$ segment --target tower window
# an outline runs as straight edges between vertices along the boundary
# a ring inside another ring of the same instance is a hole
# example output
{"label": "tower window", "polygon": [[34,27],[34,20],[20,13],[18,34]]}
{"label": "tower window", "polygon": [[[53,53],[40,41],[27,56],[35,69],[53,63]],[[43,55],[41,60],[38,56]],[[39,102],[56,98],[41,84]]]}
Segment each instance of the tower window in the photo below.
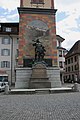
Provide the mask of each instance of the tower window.
{"label": "tower window", "polygon": [[31,0],[31,4],[44,4],[44,0]]}

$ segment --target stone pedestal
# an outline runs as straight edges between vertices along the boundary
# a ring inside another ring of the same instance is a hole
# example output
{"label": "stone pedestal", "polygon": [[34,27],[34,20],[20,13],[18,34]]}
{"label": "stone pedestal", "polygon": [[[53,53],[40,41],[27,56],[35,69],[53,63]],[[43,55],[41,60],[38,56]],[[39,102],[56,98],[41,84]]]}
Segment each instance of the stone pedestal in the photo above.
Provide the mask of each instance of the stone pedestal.
{"label": "stone pedestal", "polygon": [[30,88],[29,87],[29,82],[31,75],[32,69],[30,68],[16,68],[16,77],[15,88],[22,89]]}
{"label": "stone pedestal", "polygon": [[47,75],[51,83],[51,88],[60,88],[61,87],[60,74],[60,69],[57,67],[47,67]]}
{"label": "stone pedestal", "polygon": [[[32,87],[30,86],[34,86],[34,85],[38,87],[38,88],[42,87],[41,88],[45,87],[46,89],[46,87],[57,88],[61,87],[60,75],[60,71],[58,67],[46,67],[46,71],[45,68],[44,66],[42,70],[40,69],[36,69],[32,68],[34,69],[30,68],[16,68],[16,77],[15,88],[21,88],[19,89],[23,88],[21,89],[27,88],[25,89]],[[40,72],[41,75],[39,75]]]}
{"label": "stone pedestal", "polygon": [[51,82],[50,82],[48,77],[47,76],[47,70],[45,64],[41,63],[40,64],[39,62],[35,64],[32,69],[32,75],[31,75],[29,88],[32,88],[30,89],[35,88],[51,88]]}

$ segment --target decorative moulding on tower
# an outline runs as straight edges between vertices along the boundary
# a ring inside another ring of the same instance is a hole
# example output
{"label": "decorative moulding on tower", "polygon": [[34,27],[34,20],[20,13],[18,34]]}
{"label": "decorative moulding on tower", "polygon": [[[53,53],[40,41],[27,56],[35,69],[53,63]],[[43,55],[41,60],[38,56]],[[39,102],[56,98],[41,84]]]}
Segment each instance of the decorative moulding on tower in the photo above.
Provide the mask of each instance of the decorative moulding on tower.
{"label": "decorative moulding on tower", "polygon": [[46,9],[36,8],[38,9],[34,8],[18,8],[18,12],[20,13],[33,14],[46,14],[55,15],[55,14],[57,10],[58,9]]}

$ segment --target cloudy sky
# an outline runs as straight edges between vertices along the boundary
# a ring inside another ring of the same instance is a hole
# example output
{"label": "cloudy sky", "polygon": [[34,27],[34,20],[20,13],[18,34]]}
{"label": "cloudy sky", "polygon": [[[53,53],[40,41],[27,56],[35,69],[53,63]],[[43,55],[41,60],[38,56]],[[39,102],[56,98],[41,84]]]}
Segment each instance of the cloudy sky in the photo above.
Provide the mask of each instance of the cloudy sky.
{"label": "cloudy sky", "polygon": [[[77,40],[80,40],[80,0],[54,0],[55,2],[55,9],[58,9],[56,16],[57,33],[58,34],[62,36],[64,39],[65,37],[65,40],[62,45],[64,47],[69,50],[72,46]],[[18,22],[19,20],[19,18],[17,8],[20,4],[19,1],[21,0],[0,0],[0,22]]]}

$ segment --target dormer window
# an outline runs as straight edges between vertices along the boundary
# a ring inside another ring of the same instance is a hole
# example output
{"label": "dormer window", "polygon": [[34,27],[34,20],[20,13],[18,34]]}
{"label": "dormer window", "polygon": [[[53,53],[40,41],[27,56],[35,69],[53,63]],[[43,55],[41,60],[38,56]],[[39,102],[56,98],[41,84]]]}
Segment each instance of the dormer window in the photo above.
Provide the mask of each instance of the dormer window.
{"label": "dormer window", "polygon": [[6,32],[11,32],[11,27],[3,27],[3,31]]}
{"label": "dormer window", "polygon": [[6,27],[6,32],[11,32],[11,28],[10,27]]}

